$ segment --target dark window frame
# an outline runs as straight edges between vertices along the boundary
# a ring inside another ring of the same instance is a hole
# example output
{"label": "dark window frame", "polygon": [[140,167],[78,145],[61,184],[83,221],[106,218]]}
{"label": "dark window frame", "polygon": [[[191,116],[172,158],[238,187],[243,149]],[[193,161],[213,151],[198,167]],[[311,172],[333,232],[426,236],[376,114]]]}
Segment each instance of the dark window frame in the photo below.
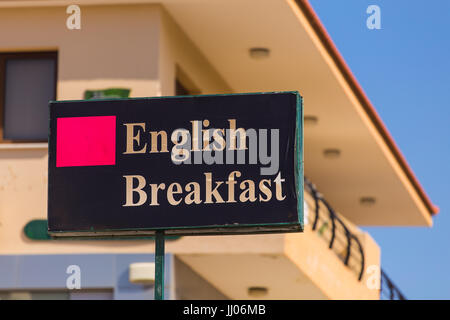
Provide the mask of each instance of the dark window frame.
{"label": "dark window frame", "polygon": [[53,96],[52,100],[56,100],[57,86],[57,82],[58,74],[57,76],[58,64],[58,51],[31,51],[29,52],[0,52],[0,144],[5,143],[38,143],[47,142],[47,140],[34,139],[32,140],[10,140],[4,139],[5,112],[5,103],[6,81],[6,61],[9,59],[50,59],[54,60],[55,66],[54,83],[53,87],[54,89]]}

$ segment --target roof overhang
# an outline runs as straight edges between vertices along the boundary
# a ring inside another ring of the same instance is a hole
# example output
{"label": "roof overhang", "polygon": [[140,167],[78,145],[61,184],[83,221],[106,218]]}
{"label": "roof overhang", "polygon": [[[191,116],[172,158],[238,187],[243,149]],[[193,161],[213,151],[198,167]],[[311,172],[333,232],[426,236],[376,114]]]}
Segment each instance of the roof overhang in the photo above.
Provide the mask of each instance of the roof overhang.
{"label": "roof overhang", "polygon": [[[317,116],[319,120],[315,126],[305,128],[305,172],[334,207],[353,222],[360,225],[403,225],[428,226],[432,224],[431,216],[437,211],[425,193],[369,100],[350,71],[308,2],[300,0],[276,1],[162,1],[170,14],[208,59],[235,92],[275,91],[280,90],[298,90],[304,98],[305,114]],[[253,60],[247,51],[252,47],[268,47],[271,51],[270,58],[263,60]],[[339,148],[342,155],[337,159],[326,159],[323,153],[326,148]],[[375,197],[376,205],[364,206],[360,204],[361,197]]]}
{"label": "roof overhang", "polygon": [[[190,0],[78,0],[78,5],[148,3],[160,3],[181,27],[223,78],[234,92],[249,92],[298,90],[304,98],[305,115],[312,115],[318,118],[317,125],[305,127],[305,173],[317,186],[334,208],[358,225],[375,225],[430,226],[432,222],[431,216],[439,210],[432,204],[369,100],[341,56],[308,2],[304,0],[212,0],[208,1]],[[39,6],[72,4],[64,0],[3,1],[0,6]],[[250,47],[266,47],[270,49],[270,58],[262,60],[254,60],[249,55]],[[338,159],[327,159],[323,153],[326,148],[336,148],[342,151]],[[373,206],[361,206],[360,197],[373,197],[377,200]]]}

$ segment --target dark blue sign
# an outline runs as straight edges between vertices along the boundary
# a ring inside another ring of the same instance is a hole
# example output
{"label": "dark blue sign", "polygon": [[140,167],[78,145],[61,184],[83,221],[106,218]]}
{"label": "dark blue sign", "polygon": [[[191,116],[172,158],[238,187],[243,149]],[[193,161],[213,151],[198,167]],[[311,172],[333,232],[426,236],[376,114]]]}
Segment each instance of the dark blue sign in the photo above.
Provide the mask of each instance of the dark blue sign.
{"label": "dark blue sign", "polygon": [[164,230],[166,235],[231,234],[282,232],[299,232],[303,230],[303,150],[302,99],[297,92],[266,93],[145,98],[131,99],[60,101],[50,103],[48,225],[51,236],[136,236],[153,235],[156,230]]}

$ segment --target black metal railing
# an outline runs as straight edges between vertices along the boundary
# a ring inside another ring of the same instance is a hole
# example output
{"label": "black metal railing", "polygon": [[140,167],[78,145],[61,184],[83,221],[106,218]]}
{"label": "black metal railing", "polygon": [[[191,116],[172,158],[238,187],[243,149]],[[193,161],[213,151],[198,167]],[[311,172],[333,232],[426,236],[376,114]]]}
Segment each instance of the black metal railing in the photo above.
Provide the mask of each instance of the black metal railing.
{"label": "black metal railing", "polygon": [[[337,214],[331,206],[317,190],[314,184],[312,183],[305,177],[305,190],[310,193],[314,200],[314,213],[312,225],[312,230],[316,231],[328,241],[329,248],[335,251],[338,256],[343,262],[347,266],[355,272],[359,281],[361,281],[365,267],[364,251],[361,243],[356,235],[352,233],[345,223]],[[321,213],[321,208],[322,204],[328,212],[328,215],[324,217]]]}
{"label": "black metal railing", "polygon": [[[343,221],[331,206],[317,190],[314,184],[305,177],[305,190],[313,197],[314,201],[313,215],[308,214],[308,218],[312,220],[312,230],[316,231],[328,242],[329,248],[336,252],[337,256],[342,260],[344,264],[353,270],[357,276],[359,281],[362,279],[365,268],[365,263],[364,250],[361,243],[356,235],[352,233]],[[385,272],[381,268],[380,289],[380,299],[385,300],[406,300],[406,298]],[[321,214],[321,210],[322,206],[329,213],[326,215]]]}
{"label": "black metal railing", "polygon": [[406,298],[398,288],[382,269],[381,268],[380,290],[380,299],[383,300],[407,300]]}

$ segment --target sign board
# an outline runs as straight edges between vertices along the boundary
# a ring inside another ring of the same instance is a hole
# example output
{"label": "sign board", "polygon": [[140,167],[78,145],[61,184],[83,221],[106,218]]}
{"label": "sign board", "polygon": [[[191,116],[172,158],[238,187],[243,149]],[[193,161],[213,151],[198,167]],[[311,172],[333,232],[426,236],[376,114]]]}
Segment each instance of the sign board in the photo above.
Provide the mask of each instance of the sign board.
{"label": "sign board", "polygon": [[53,237],[104,236],[138,236],[153,235],[163,229],[166,235],[231,234],[283,232],[299,232],[303,230],[303,150],[302,99],[297,92],[186,96],[103,100],[59,101],[50,103],[48,204],[48,230]]}

